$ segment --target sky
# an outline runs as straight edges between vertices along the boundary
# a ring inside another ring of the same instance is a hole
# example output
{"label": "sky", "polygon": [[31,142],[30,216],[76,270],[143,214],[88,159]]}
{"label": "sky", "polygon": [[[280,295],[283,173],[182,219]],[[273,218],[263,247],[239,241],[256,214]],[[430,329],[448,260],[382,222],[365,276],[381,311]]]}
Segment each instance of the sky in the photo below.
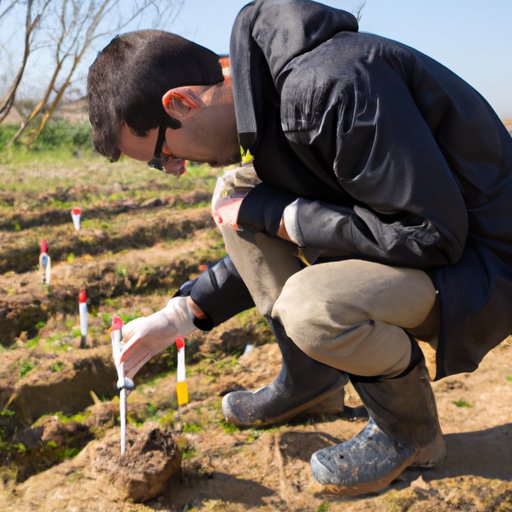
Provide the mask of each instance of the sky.
{"label": "sky", "polygon": [[[355,13],[363,3],[360,31],[376,33],[399,41],[414,47],[446,65],[479,91],[502,118],[512,118],[512,0],[365,0],[324,0],[323,3]],[[218,53],[228,53],[231,27],[238,12],[247,0],[185,0],[177,19],[167,29],[205,46]]]}

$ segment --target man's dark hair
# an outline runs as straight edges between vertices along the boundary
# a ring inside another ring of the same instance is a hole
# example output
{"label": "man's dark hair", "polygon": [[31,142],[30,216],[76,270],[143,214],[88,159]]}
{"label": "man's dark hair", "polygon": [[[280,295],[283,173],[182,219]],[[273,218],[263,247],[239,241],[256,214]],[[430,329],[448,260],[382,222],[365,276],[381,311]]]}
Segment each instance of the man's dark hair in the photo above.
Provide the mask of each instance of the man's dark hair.
{"label": "man's dark hair", "polygon": [[149,130],[169,121],[161,102],[162,96],[167,90],[184,85],[211,85],[222,81],[223,77],[218,55],[207,49],[177,35],[157,30],[142,30],[116,36],[99,54],[89,69],[87,85],[89,116],[92,128],[94,146],[99,153],[114,161],[119,159],[118,137],[121,126],[125,121],[139,137],[146,135]]}

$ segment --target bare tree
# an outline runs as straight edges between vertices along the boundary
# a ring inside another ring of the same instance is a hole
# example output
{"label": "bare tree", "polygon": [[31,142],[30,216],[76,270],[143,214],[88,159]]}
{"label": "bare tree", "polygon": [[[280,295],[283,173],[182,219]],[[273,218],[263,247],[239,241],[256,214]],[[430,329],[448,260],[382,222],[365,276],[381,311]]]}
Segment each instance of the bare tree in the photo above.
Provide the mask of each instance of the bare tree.
{"label": "bare tree", "polygon": [[0,20],[1,22],[2,18],[6,17],[9,12],[18,4],[20,0],[13,0],[10,2],[5,3],[8,5],[3,4],[0,9]]}
{"label": "bare tree", "polygon": [[[126,1],[116,0],[52,0],[52,9],[47,12],[45,25],[51,32],[50,46],[53,50],[53,66],[41,98],[21,123],[19,128],[8,145],[13,145],[36,119],[38,123],[28,140],[28,145],[35,141],[57,108],[67,90],[72,83],[80,63],[91,48],[95,41],[108,35],[117,33],[148,9],[152,9],[155,16],[161,20],[176,15],[182,4],[182,0],[134,0],[127,6]],[[165,7],[165,14],[163,17],[161,7]]]}
{"label": "bare tree", "polygon": [[[23,52],[21,62],[12,82],[5,95],[0,101],[0,123],[7,117],[14,103],[17,91],[23,77],[31,50],[33,39],[42,16],[51,1],[47,0],[38,3],[33,0],[28,0],[26,5],[25,22],[25,30]],[[0,20],[6,17],[19,1],[12,1],[6,6],[4,10],[0,12]]]}

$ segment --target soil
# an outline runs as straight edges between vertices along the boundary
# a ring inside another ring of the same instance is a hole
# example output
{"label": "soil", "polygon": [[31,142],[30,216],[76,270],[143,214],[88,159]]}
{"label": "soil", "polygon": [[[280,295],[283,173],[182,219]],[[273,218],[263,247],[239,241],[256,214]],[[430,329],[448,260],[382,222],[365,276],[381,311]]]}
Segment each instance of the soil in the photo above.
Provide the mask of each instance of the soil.
{"label": "soil", "polygon": [[[512,512],[512,336],[486,356],[478,371],[449,377],[433,384],[447,447],[447,459],[435,469],[406,470],[388,489],[353,499],[321,492],[310,475],[309,460],[314,450],[352,438],[368,421],[354,388],[347,385],[344,412],[304,415],[284,425],[263,429],[238,429],[222,421],[221,396],[237,388],[255,389],[271,381],[279,370],[279,351],[265,323],[254,310],[242,313],[209,333],[195,333],[187,338],[187,380],[191,403],[178,409],[176,402],[175,348],[171,348],[149,362],[135,378],[137,387],[128,397],[127,454],[119,454],[119,405],[108,332],[111,315],[122,313],[133,317],[160,309],[183,281],[195,277],[209,262],[220,256],[222,250],[202,200],[214,182],[208,179],[192,195],[190,190],[166,188],[159,182],[148,188],[148,177],[137,168],[123,168],[120,172],[134,194],[129,210],[109,205],[104,193],[120,175],[105,174],[92,185],[77,171],[75,190],[88,190],[81,209],[94,211],[77,234],[56,206],[45,208],[45,222],[20,210],[20,204],[43,203],[42,195],[56,194],[57,186],[28,195],[14,187],[2,192],[8,200],[2,202],[0,262],[8,267],[0,277],[2,330],[0,341],[0,423],[0,510],[8,512],[74,512],[227,511],[236,512],[427,511]],[[44,287],[37,269],[38,239],[44,235],[55,249],[53,286]],[[86,284],[89,298],[89,329],[87,349],[79,350],[78,290]],[[432,373],[434,355],[428,345],[421,343]],[[10,169],[0,167],[0,180],[8,184]],[[255,347],[244,355],[248,343]]]}

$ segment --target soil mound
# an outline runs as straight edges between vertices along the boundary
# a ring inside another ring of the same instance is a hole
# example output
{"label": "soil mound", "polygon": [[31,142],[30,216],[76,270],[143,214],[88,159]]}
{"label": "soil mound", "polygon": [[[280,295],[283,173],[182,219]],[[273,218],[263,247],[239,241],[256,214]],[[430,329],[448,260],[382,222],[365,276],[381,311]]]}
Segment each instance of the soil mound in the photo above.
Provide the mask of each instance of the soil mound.
{"label": "soil mound", "polygon": [[97,481],[99,487],[106,485],[113,486],[118,490],[128,499],[137,502],[145,502],[163,493],[170,481],[181,468],[181,453],[173,434],[170,430],[163,430],[155,423],[145,423],[140,429],[128,424],[127,431],[127,449],[124,455],[120,455],[120,448],[119,429],[113,429],[101,440],[90,443],[87,447],[77,458],[76,463],[82,464],[87,477]]}

